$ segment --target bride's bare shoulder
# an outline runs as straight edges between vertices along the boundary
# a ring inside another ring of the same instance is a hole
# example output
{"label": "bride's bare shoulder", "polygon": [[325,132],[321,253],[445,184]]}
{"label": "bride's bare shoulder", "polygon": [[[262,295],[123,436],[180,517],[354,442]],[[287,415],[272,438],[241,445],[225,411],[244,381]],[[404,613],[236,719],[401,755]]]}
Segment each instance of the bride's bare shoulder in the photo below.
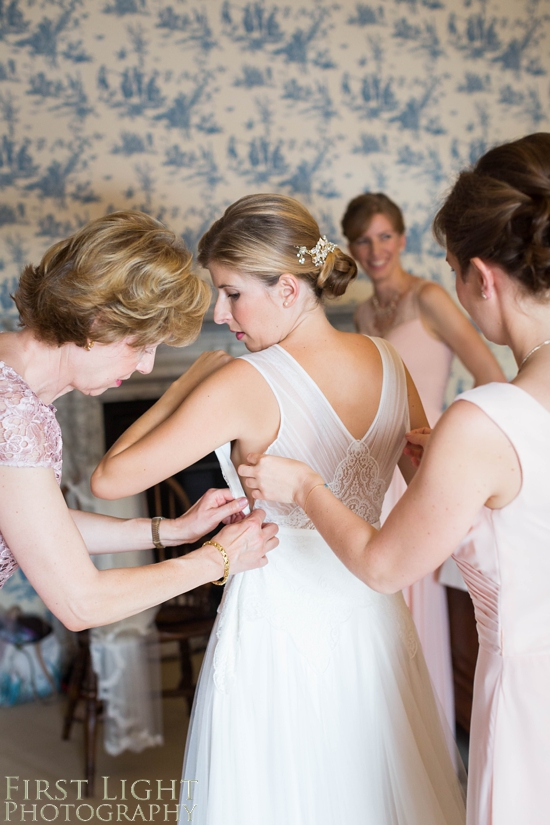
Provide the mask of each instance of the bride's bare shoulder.
{"label": "bride's bare shoulder", "polygon": [[376,362],[380,362],[379,349],[371,337],[363,333],[339,332],[342,347],[350,352],[350,354],[356,353],[357,357]]}

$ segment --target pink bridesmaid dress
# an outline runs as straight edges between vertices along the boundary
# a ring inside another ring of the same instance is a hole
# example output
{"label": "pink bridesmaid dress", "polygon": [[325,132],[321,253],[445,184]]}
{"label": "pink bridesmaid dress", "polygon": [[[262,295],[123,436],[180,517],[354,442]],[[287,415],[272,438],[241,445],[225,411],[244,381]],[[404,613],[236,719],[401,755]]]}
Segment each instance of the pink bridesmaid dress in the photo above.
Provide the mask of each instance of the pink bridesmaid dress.
{"label": "pink bridesmaid dress", "polygon": [[500,510],[482,509],[474,529],[475,541],[464,542],[454,554],[474,602],[480,647],[475,677],[470,747],[467,810],[467,825],[547,825],[550,821],[550,517],[548,471],[550,464],[550,413],[525,391],[513,385],[493,383],[463,393],[459,398],[475,404],[489,416],[508,438],[515,450],[521,466],[522,487],[516,498]]}
{"label": "pink bridesmaid dress", "polygon": [[[412,288],[400,299],[391,329],[384,331],[382,337],[391,342],[403,360],[419,392],[430,426],[434,427],[443,410],[445,390],[449,377],[453,353],[445,344],[432,336],[425,328],[420,317],[418,303],[418,294],[427,281],[415,276]],[[455,730],[455,714],[448,611],[445,587],[439,583],[437,570],[402,592],[415,622],[433,685],[451,730]],[[382,523],[405,491],[406,485],[400,472],[397,468],[385,497],[381,517]],[[381,335],[370,299],[359,307],[356,318],[360,332],[369,335]]]}

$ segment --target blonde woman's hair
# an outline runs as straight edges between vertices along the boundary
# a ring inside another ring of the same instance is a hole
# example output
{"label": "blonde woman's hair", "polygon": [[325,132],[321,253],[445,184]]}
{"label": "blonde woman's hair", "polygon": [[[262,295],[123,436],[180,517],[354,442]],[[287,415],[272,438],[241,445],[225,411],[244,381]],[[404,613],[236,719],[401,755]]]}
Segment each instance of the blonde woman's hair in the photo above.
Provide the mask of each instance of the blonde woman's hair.
{"label": "blonde woman's hair", "polygon": [[198,248],[198,262],[205,267],[214,262],[227,266],[241,273],[261,279],[269,286],[276,284],[282,273],[290,273],[306,281],[318,298],[341,296],[357,273],[356,263],[338,247],[328,253],[324,262],[316,265],[311,254],[305,254],[303,265],[299,261],[297,255],[299,247],[311,249],[318,243],[321,234],[318,224],[303,205],[290,197],[276,194],[258,194],[244,197],[230,206],[221,218],[215,222],[200,240]]}
{"label": "blonde woman's hair", "polygon": [[90,339],[102,343],[110,343],[129,337],[133,346],[142,347],[162,342],[179,347],[197,339],[210,299],[210,290],[206,283],[191,271],[192,258],[183,241],[158,221],[141,212],[119,211],[91,221],[70,237],[55,244],[46,252],[38,266],[29,265],[24,269],[14,299],[20,314],[21,325],[31,330],[38,339],[50,345],[59,346],[69,342],[83,347]]}

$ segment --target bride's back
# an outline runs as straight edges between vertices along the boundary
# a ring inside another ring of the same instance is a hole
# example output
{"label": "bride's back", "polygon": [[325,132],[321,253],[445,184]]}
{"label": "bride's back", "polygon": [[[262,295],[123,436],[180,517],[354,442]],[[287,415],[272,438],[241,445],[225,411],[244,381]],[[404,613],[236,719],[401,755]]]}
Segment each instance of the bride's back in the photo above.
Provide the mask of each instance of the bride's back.
{"label": "bride's back", "polygon": [[[248,379],[259,387],[258,380],[264,385],[258,402],[266,404],[268,393],[276,404],[277,426],[272,439],[260,446],[263,452],[300,460],[312,466],[329,484],[334,493],[358,514],[373,523],[378,521],[384,494],[404,445],[404,435],[409,426],[407,383],[402,362],[392,347],[382,340],[343,336],[341,356],[346,364],[339,370],[338,351],[323,359],[308,346],[301,351],[301,363],[284,343],[244,356],[241,360],[253,366],[256,376]],[[302,510],[291,505],[260,502],[269,519],[293,527],[312,527]],[[233,445],[233,462],[236,466],[246,457],[248,444],[257,447],[258,428]],[[274,419],[273,404],[265,405],[268,414],[262,423],[272,426]]]}
{"label": "bride's back", "polygon": [[379,403],[383,377],[382,362],[378,349],[368,337],[354,333],[343,333],[331,330],[320,345],[313,341],[308,347],[301,347],[290,342],[282,342],[282,346],[292,355],[319,388],[351,434],[358,439],[366,433],[376,414]]}
{"label": "bride's back", "polygon": [[[215,322],[228,325],[251,353],[222,370],[218,386],[224,385],[218,396],[232,420],[223,430],[233,443],[232,456],[236,465],[245,461],[248,454],[285,449],[279,454],[302,459],[315,466],[316,458],[327,453],[327,445],[340,434],[345,440],[333,454],[342,460],[350,443],[362,441],[379,414],[386,370],[392,373],[387,383],[400,385],[399,434],[393,433],[393,443],[401,443],[407,403],[406,377],[401,362],[388,355],[388,361],[369,337],[337,331],[328,321],[323,308],[324,299],[341,296],[357,272],[355,261],[323,236],[309,212],[298,201],[279,195],[254,195],[234,203],[200,240],[198,261],[209,270],[218,293],[214,314]],[[323,473],[332,476],[336,470],[335,462],[324,467]],[[424,418],[414,425],[423,426]]]}

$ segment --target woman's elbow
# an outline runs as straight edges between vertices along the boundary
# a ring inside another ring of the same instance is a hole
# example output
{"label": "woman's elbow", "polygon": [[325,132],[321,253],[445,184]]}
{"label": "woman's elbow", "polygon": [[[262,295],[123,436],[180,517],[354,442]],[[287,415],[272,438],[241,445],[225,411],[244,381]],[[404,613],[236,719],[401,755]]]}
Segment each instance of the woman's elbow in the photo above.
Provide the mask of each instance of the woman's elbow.
{"label": "woman's elbow", "polygon": [[98,498],[109,500],[113,500],[121,497],[120,491],[116,490],[116,485],[112,483],[108,477],[103,471],[101,464],[100,464],[93,473],[90,480],[90,487],[93,494]]}
{"label": "woman's elbow", "polygon": [[109,619],[102,608],[100,571],[95,570],[92,565],[92,576],[82,573],[80,581],[73,581],[64,591],[55,593],[55,600],[48,598],[47,594],[43,594],[42,598],[48,608],[67,629],[73,632],[77,632],[108,623]]}
{"label": "woman's elbow", "polygon": [[58,616],[57,617],[67,629],[72,632],[79,632],[90,628],[91,624],[87,624],[85,620],[82,620],[75,616],[71,616],[68,618],[62,618]]}
{"label": "woman's elbow", "polygon": [[385,595],[392,595],[398,592],[402,589],[399,583],[385,575],[376,574],[372,575],[370,574],[363,578],[370,588],[375,591]]}
{"label": "woman's elbow", "polygon": [[58,620],[71,632],[77,632],[88,629],[96,624],[87,613],[87,611],[79,604],[72,603],[72,599],[55,605],[47,605]]}
{"label": "woman's elbow", "polygon": [[367,555],[368,562],[362,573],[361,577],[366,584],[373,590],[385,595],[391,595],[399,592],[402,588],[400,581],[400,576],[388,564],[385,554]]}

